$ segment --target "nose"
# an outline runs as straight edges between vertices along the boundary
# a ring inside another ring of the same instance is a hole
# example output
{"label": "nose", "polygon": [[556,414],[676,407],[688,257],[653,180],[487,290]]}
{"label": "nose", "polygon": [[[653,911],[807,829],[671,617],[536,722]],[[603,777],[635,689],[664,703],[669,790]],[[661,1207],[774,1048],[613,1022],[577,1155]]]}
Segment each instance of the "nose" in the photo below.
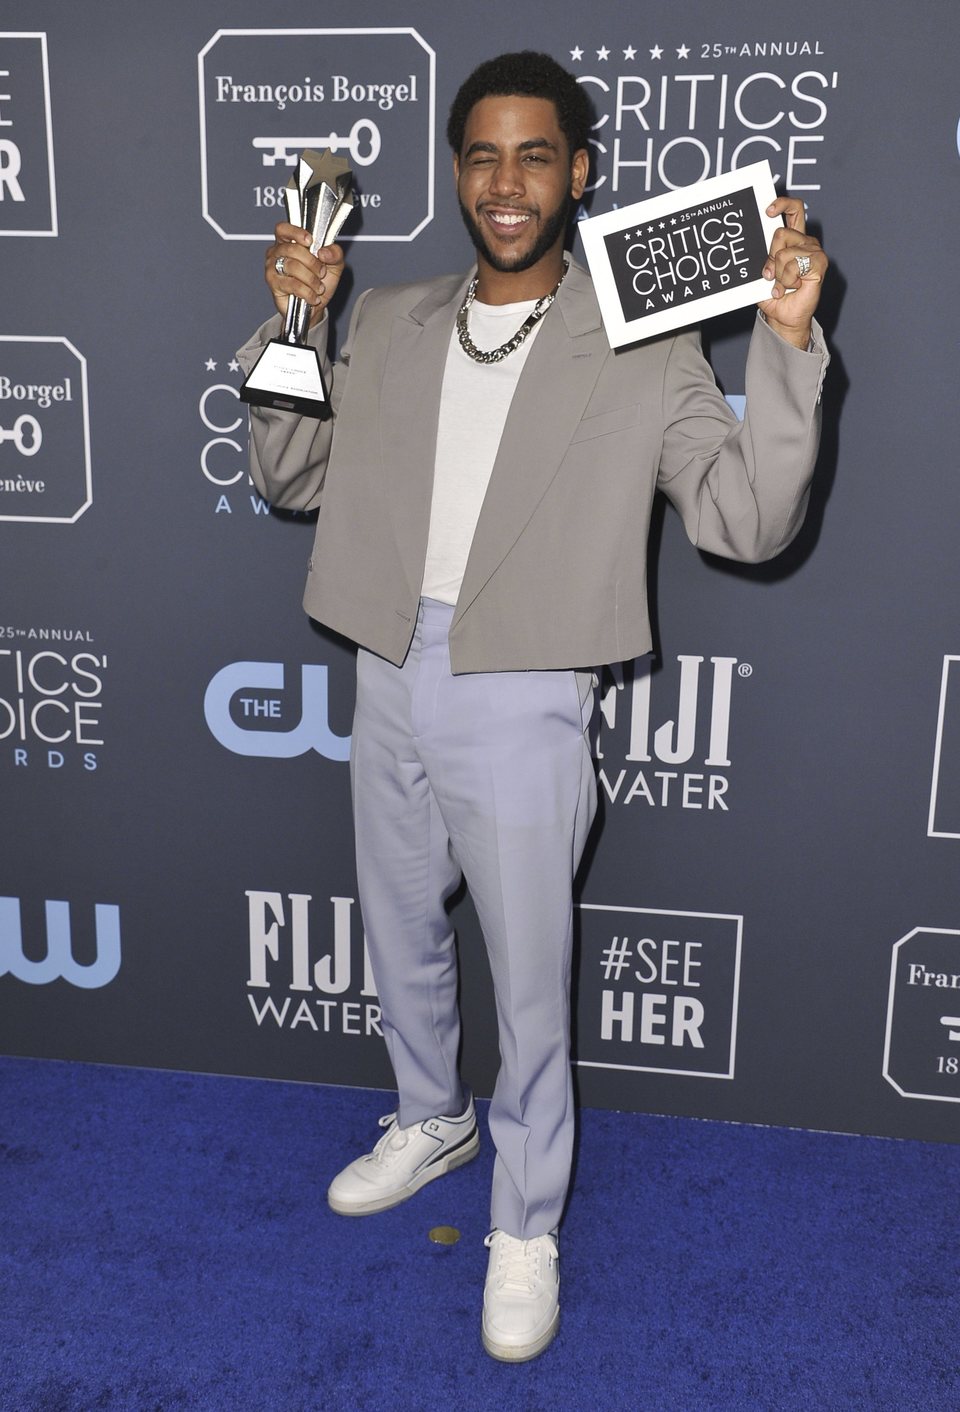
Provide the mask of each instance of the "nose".
{"label": "nose", "polygon": [[489,187],[490,193],[502,197],[516,197],[524,192],[523,168],[517,160],[508,156],[503,156],[492,169]]}

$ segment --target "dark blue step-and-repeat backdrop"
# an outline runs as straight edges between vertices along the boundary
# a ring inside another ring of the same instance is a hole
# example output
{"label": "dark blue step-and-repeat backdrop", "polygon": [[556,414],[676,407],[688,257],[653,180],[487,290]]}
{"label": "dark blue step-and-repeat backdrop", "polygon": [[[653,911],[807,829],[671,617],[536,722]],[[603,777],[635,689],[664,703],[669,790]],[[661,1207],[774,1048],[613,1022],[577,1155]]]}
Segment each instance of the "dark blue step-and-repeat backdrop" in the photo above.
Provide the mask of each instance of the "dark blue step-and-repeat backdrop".
{"label": "dark blue step-and-repeat backdrop", "polygon": [[[604,676],[595,734],[603,817],[579,885],[575,1074],[584,1104],[952,1141],[960,1127],[960,594],[956,281],[952,251],[960,185],[957,9],[945,0],[903,7],[881,0],[864,15],[823,3],[556,4],[545,21],[515,5],[363,0],[349,7],[255,0],[103,0],[94,7],[7,0],[0,37],[0,213],[3,295],[0,322],[0,1052],[359,1085],[391,1085],[356,897],[347,777],[354,669],[350,646],[312,625],[299,608],[312,524],[268,508],[248,480],[236,348],[271,310],[261,265],[295,152],[328,144],[350,158],[361,208],[345,237],[350,267],[334,312],[338,335],[363,288],[467,267],[470,256],[454,202],[444,117],[459,82],[478,60],[509,48],[546,47],[587,85],[597,111],[587,209],[594,214],[767,157],[781,189],[801,194],[833,260],[822,312],[832,352],[818,483],[801,538],[772,565],[735,567],[695,552],[669,509],[656,519],[651,566],[657,653]],[[481,937],[467,897],[456,902],[466,1013],[464,1074],[489,1094],[497,1065],[495,1021]],[[726,395],[742,408],[747,314],[713,322],[704,335]]]}

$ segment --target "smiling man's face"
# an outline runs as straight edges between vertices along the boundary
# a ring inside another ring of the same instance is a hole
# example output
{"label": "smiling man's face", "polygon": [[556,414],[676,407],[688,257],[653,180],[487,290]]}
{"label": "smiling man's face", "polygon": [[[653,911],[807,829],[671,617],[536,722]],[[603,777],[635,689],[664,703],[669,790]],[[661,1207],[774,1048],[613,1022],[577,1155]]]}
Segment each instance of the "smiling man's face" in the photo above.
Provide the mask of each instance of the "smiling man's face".
{"label": "smiling man's face", "polygon": [[[570,153],[553,103],[547,99],[513,96],[488,96],[474,105],[467,120],[462,152],[453,158],[461,214],[481,261],[498,273],[513,274],[542,271],[552,285],[559,273],[565,231],[574,202],[583,194],[587,171],[587,152]],[[518,299],[532,296],[518,293]]]}

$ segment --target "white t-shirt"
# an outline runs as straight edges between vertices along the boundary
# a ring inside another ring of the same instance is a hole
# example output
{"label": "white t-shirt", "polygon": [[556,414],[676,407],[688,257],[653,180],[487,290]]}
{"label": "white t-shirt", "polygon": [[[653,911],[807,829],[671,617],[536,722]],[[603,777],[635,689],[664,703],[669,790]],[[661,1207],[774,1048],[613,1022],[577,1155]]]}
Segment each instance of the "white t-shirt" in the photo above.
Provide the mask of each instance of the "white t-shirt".
{"label": "white t-shirt", "polygon": [[[480,511],[501,440],[503,428],[522,368],[543,321],[539,320],[520,347],[495,364],[480,364],[463,351],[454,328],[447,356],[442,387],[430,521],[422,595],[452,605],[456,603]],[[496,306],[474,302],[468,313],[469,333],[482,352],[501,346],[518,330],[537,303],[533,300]]]}

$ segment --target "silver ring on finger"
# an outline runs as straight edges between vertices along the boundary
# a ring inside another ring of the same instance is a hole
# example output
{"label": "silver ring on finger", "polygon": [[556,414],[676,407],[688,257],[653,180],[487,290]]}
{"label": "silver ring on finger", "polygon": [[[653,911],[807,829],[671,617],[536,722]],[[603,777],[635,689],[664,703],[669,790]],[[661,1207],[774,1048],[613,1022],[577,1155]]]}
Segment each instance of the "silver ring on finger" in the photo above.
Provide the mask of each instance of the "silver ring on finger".
{"label": "silver ring on finger", "polygon": [[800,278],[802,279],[808,275],[810,271],[812,263],[811,257],[807,255],[797,255],[796,260]]}
{"label": "silver ring on finger", "polygon": [[276,257],[274,264],[276,273],[282,277],[285,275],[285,256]]}

